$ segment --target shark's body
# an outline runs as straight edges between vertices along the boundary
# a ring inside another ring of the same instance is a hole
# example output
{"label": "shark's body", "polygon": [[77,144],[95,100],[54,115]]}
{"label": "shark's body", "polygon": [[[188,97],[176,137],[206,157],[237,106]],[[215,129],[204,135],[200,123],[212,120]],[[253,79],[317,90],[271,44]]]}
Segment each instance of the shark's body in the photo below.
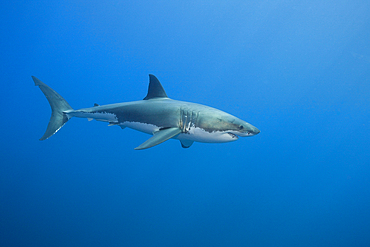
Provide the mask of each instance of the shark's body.
{"label": "shark's body", "polygon": [[234,141],[238,139],[238,136],[253,136],[260,132],[257,128],[248,123],[220,110],[200,104],[174,100],[168,98],[161,84],[155,76],[150,75],[150,82],[147,96],[143,100],[99,106],[74,110],[61,96],[48,86],[36,78],[32,77],[36,85],[39,86],[47,98],[52,108],[52,115],[47,129],[44,135],[40,140],[45,140],[54,134],[72,117],[76,117],[92,119],[107,122],[111,125],[117,125],[123,128],[127,127],[153,135],[153,136],[135,149],[144,149],[152,147],[172,138],[177,139],[181,141],[182,147],[186,148],[191,146],[193,142],[217,143]]}

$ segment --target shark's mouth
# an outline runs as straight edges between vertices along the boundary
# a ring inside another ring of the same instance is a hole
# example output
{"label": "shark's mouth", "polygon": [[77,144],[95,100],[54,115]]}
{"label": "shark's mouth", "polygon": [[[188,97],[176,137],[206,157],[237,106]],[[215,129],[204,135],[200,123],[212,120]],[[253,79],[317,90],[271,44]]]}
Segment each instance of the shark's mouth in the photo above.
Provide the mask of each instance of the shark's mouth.
{"label": "shark's mouth", "polygon": [[238,136],[230,132],[227,132],[227,134],[228,134],[234,139],[238,139]]}

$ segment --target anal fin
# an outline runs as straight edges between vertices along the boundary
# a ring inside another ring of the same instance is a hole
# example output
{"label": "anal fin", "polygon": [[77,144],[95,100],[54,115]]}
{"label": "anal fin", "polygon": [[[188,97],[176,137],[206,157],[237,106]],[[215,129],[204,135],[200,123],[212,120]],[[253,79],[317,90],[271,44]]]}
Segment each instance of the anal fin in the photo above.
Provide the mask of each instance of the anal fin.
{"label": "anal fin", "polygon": [[175,127],[171,128],[169,128],[163,129],[159,131],[154,133],[153,136],[139,146],[134,149],[136,150],[140,150],[149,148],[159,144],[181,133],[181,131],[179,128]]}

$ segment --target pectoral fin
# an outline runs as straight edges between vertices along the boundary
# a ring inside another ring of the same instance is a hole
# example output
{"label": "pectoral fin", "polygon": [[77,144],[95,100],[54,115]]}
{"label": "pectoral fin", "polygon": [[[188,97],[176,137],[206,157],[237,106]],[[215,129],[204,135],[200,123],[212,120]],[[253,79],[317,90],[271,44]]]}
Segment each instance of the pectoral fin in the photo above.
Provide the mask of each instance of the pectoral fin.
{"label": "pectoral fin", "polygon": [[139,146],[134,149],[137,150],[146,149],[152,147],[161,143],[181,133],[181,131],[179,128],[175,127],[171,128],[169,128],[163,129],[159,131],[154,133],[152,137],[143,143]]}
{"label": "pectoral fin", "polygon": [[188,148],[192,145],[194,141],[186,140],[180,140],[181,144],[183,148]]}

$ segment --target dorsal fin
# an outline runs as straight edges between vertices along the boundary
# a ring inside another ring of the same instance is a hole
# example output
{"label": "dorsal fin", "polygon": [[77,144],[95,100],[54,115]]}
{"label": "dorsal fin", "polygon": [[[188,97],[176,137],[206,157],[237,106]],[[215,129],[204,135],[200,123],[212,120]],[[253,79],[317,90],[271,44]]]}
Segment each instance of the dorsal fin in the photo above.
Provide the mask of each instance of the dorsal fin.
{"label": "dorsal fin", "polygon": [[168,98],[168,97],[160,82],[159,81],[154,75],[150,74],[149,75],[149,79],[150,79],[148,91],[147,96],[143,99],[146,100],[147,100],[155,98]]}

